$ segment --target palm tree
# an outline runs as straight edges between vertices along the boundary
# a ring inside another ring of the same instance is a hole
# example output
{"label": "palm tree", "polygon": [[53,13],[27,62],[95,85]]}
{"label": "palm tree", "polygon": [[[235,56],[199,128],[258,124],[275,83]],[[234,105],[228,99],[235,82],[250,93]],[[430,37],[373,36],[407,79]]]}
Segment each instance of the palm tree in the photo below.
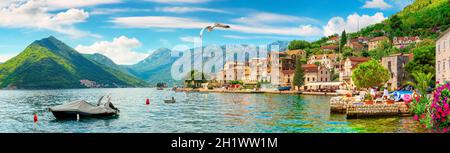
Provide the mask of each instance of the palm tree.
{"label": "palm tree", "polygon": [[410,81],[405,84],[411,85],[415,88],[419,90],[419,91],[422,96],[426,96],[427,92],[427,88],[431,86],[430,85],[431,81],[434,76],[434,74],[430,73],[426,74],[422,72],[413,72],[412,75],[414,78],[416,82],[410,82]]}

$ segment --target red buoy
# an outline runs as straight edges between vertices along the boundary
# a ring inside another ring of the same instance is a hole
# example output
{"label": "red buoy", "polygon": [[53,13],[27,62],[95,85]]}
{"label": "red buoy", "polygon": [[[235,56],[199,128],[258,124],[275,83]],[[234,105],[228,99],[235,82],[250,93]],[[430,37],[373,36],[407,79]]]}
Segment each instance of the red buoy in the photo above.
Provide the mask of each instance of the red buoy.
{"label": "red buoy", "polygon": [[150,100],[148,99],[146,99],[146,105],[149,105],[150,104]]}
{"label": "red buoy", "polygon": [[37,114],[35,112],[34,117],[34,122],[37,122],[38,120]]}

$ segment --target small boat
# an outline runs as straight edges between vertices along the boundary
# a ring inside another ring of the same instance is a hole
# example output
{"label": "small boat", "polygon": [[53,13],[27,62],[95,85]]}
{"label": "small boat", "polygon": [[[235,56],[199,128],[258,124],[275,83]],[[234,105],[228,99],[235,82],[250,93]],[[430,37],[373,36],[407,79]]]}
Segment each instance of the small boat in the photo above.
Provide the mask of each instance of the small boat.
{"label": "small boat", "polygon": [[164,87],[157,87],[157,90],[164,90]]}
{"label": "small boat", "polygon": [[287,91],[291,90],[291,86],[281,86],[277,88],[279,89],[277,90],[282,91]]}
{"label": "small boat", "polygon": [[339,95],[346,95],[348,94],[357,95],[355,94],[350,90],[336,90],[336,94]]}
{"label": "small boat", "polygon": [[173,96],[172,99],[168,100],[164,100],[165,103],[175,103],[176,101]]}
{"label": "small boat", "polygon": [[83,100],[81,100],[70,102],[66,104],[61,105],[50,108],[49,109],[55,117],[55,118],[60,119],[77,119],[87,117],[106,117],[118,115],[118,113],[121,111],[113,105],[110,100],[110,97],[108,97],[108,101],[103,105],[101,105],[102,100],[104,96],[102,96],[99,100],[97,105],[96,106],[89,103]]}
{"label": "small boat", "polygon": [[406,101],[410,101],[411,99],[411,95],[412,97],[413,93],[412,91],[402,90],[397,90],[399,91],[395,91],[391,93],[393,96],[395,101],[402,101],[400,100]]}

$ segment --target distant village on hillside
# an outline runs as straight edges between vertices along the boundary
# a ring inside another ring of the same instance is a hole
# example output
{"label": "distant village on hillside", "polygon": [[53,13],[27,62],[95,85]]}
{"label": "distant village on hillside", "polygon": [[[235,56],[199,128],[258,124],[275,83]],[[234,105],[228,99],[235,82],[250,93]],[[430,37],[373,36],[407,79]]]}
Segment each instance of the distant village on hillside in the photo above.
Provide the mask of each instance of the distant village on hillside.
{"label": "distant village on hillside", "polygon": [[[212,81],[202,82],[191,80],[185,80],[185,87],[210,89],[224,87],[269,90],[274,90],[284,86],[294,88],[289,90],[311,91],[324,92],[333,92],[341,88],[349,90],[357,90],[352,78],[352,74],[354,70],[359,64],[367,62],[374,58],[363,54],[369,54],[379,48],[386,44],[393,48],[400,50],[407,48],[415,48],[417,44],[421,43],[422,39],[418,36],[393,37],[392,39],[384,35],[373,37],[366,37],[360,36],[347,40],[342,45],[342,39],[347,39],[348,35],[343,38],[339,35],[329,36],[325,42],[321,44],[319,54],[308,54],[304,49],[287,49],[286,51],[269,53],[268,58],[258,58],[248,59],[243,62],[233,61],[229,61],[224,64],[224,69],[213,76],[209,76]],[[413,61],[414,55],[410,50],[408,53],[395,53],[373,60],[378,60],[384,68],[388,70],[390,74],[390,78],[385,86],[390,90],[395,90],[402,86],[406,81],[408,75],[405,68],[408,62]],[[249,65],[271,65],[270,59],[274,54],[278,54],[279,60],[279,65],[278,70],[279,74],[278,78],[273,78],[271,67],[259,67],[253,68]],[[303,85],[299,87],[293,82],[295,75],[297,61],[302,61],[301,67],[303,71]],[[352,53],[346,56],[343,50],[348,50]],[[271,83],[275,79],[280,81],[276,84]],[[230,85],[240,84],[237,86],[230,86]],[[230,71],[234,73],[225,73]]]}

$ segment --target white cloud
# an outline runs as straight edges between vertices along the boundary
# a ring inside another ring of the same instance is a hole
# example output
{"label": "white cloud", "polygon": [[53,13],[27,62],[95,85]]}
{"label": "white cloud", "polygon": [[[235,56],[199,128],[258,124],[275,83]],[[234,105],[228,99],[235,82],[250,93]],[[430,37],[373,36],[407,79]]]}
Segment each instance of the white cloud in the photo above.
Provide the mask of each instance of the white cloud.
{"label": "white cloud", "polygon": [[[120,3],[123,1],[121,0],[38,0],[47,5],[49,10],[53,10],[66,9],[75,8],[79,8],[93,6],[107,4],[111,4]],[[0,8],[3,7],[10,6],[11,4],[18,3],[25,3],[29,1],[34,1],[32,0],[1,0],[0,3]]]}
{"label": "white cloud", "polygon": [[213,24],[213,22],[207,22],[191,18],[172,17],[166,16],[146,16],[142,17],[123,17],[115,18],[110,22],[112,22],[121,27],[130,28],[155,28],[168,29],[172,28],[177,29],[191,29],[205,27],[205,26]]}
{"label": "white cloud", "polygon": [[192,4],[201,3],[209,2],[211,0],[145,0],[145,1],[158,3],[173,4],[181,4],[188,3]]}
{"label": "white cloud", "polygon": [[267,39],[284,40],[291,40],[294,38],[290,37],[285,37],[269,36],[259,36],[261,35],[255,36],[250,36],[234,35],[224,35],[225,38],[236,39],[246,40],[253,39]]}
{"label": "white cloud", "polygon": [[41,29],[53,31],[68,35],[75,38],[87,36],[98,37],[100,36],[92,34],[77,29],[73,25],[77,23],[84,22],[89,16],[89,14],[83,10],[79,9],[70,9],[66,11],[55,14],[49,13],[46,1],[42,0],[33,0],[23,3],[14,3],[4,8],[0,8],[0,27],[15,28],[22,28]]}
{"label": "white cloud", "polygon": [[132,50],[139,47],[143,44],[140,41],[135,38],[129,38],[125,36],[119,36],[121,37],[114,38],[113,41],[103,41],[97,42],[89,46],[78,45],[75,49],[80,52],[88,54],[99,53],[108,57],[116,63],[119,64],[128,64],[126,65],[134,64],[146,58],[149,54],[141,53]]}
{"label": "white cloud", "polygon": [[178,13],[183,13],[200,12],[206,12],[223,13],[229,13],[227,12],[222,10],[216,9],[207,8],[195,7],[159,7],[155,9],[156,11],[161,12]]}
{"label": "white cloud", "polygon": [[57,14],[51,18],[52,21],[59,24],[66,25],[71,25],[77,23],[86,21],[84,20],[89,17],[89,14],[83,10],[75,9],[70,9],[65,12],[62,12]]}
{"label": "white cloud", "polygon": [[[114,18],[111,22],[115,23],[117,27],[128,28],[146,28],[169,29],[200,29],[203,27],[214,24],[213,22],[210,22],[192,18],[187,18],[164,16],[146,16],[144,17],[124,17]],[[226,30],[241,32],[245,33],[268,34],[282,35],[297,36],[315,36],[322,35],[322,32],[320,28],[309,25],[303,25],[290,27],[278,26],[247,25],[233,24],[228,24],[232,27]]]}
{"label": "white cloud", "polygon": [[105,4],[110,4],[121,3],[121,0],[47,0],[48,6],[53,9],[62,9],[75,8],[79,8],[83,7],[100,5]]}
{"label": "white cloud", "polygon": [[89,13],[92,15],[100,15],[113,14],[117,13],[132,12],[147,12],[154,11],[151,9],[144,9],[128,8],[95,8]]}
{"label": "white cloud", "polygon": [[186,36],[178,38],[183,42],[187,42],[190,43],[199,42],[200,40],[200,38],[199,37],[189,36]]}
{"label": "white cloud", "polygon": [[1,0],[0,3],[0,8],[8,6],[17,1],[18,0]]}
{"label": "white cloud", "polygon": [[324,35],[329,36],[335,34],[339,34],[344,30],[346,30],[346,32],[355,32],[367,26],[382,22],[387,18],[380,12],[373,15],[374,16],[365,15],[361,15],[361,16],[356,13],[353,14],[348,16],[346,21],[344,18],[340,17],[333,17],[333,18],[329,20],[328,24],[323,28],[324,34]]}
{"label": "white cloud", "polygon": [[322,31],[320,28],[312,26],[313,25],[301,25],[297,27],[278,27],[268,26],[264,27],[256,26],[234,25],[231,24],[231,28],[230,30],[244,33],[265,34],[283,35],[290,36],[318,36],[322,35]]}
{"label": "white cloud", "polygon": [[391,8],[392,6],[387,3],[383,0],[370,0],[366,1],[364,6],[362,7],[365,8],[376,8],[384,10],[387,9]]}
{"label": "white cloud", "polygon": [[317,20],[312,18],[306,17],[300,17],[288,15],[279,14],[264,12],[258,12],[256,13],[251,13],[250,15],[232,20],[233,22],[250,25],[258,25],[260,26],[264,24],[270,24],[289,23],[299,23],[316,24],[321,22]]}

